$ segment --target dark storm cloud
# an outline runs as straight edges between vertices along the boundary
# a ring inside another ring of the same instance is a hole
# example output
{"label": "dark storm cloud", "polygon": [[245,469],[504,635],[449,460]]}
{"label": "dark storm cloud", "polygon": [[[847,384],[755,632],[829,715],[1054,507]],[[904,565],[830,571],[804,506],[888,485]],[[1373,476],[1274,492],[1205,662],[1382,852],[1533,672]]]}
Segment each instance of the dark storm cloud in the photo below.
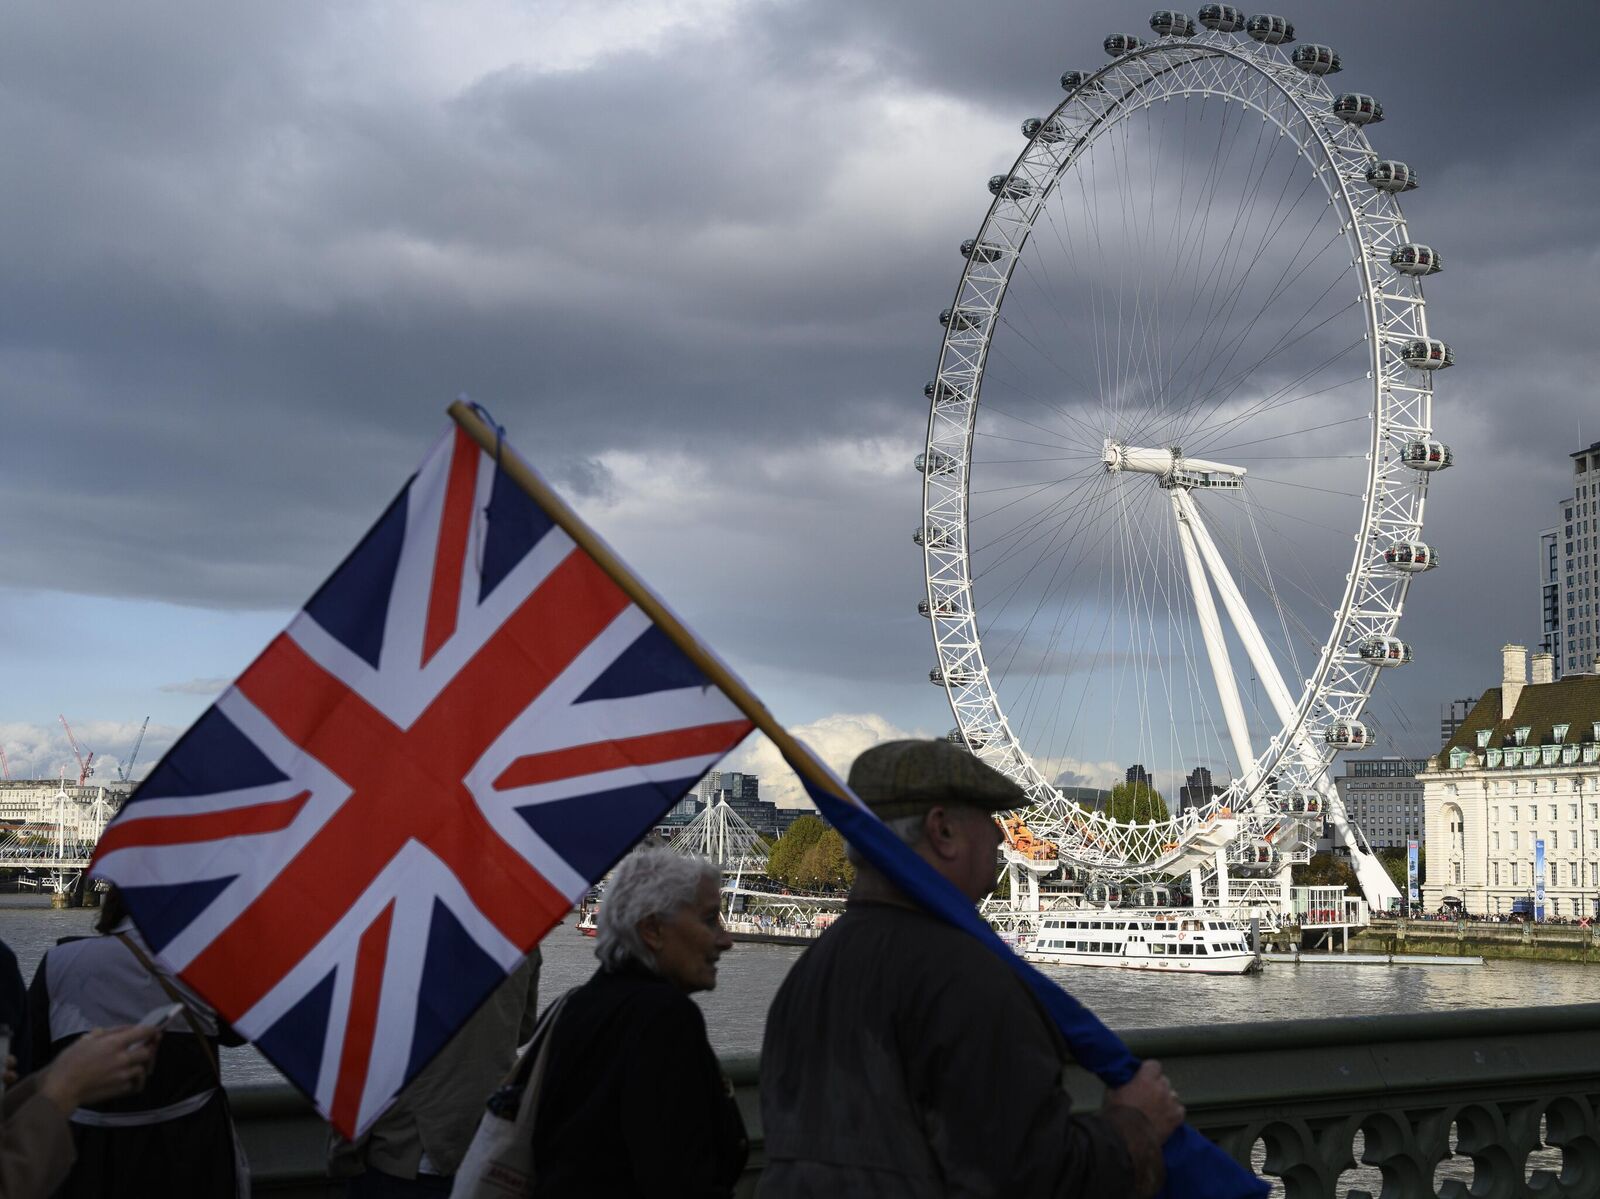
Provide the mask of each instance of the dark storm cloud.
{"label": "dark storm cloud", "polygon": [[[529,455],[576,495],[602,506],[650,484],[650,459],[719,463],[717,494],[741,509],[677,532],[659,569],[700,581],[705,563],[734,563],[748,583],[691,595],[689,604],[772,670],[874,679],[888,696],[927,669],[926,627],[908,619],[918,591],[913,478],[898,461],[924,420],[917,394],[938,345],[933,318],[956,282],[955,242],[974,231],[988,198],[981,184],[1021,149],[1016,123],[1055,104],[1062,68],[1099,66],[1106,32],[1144,32],[1148,10],[1127,4],[848,2],[736,7],[733,16],[552,69],[512,45],[448,88],[378,71],[403,22],[357,6],[39,6],[12,16],[0,54],[0,131],[12,169],[0,194],[0,402],[8,418],[0,475],[11,581],[246,608],[298,603],[376,514],[437,432],[442,404],[462,390],[489,405]],[[1336,83],[1377,93],[1390,114],[1372,140],[1423,172],[1423,188],[1405,200],[1414,235],[1442,249],[1448,271],[1429,284],[1430,318],[1463,363],[1441,380],[1438,419],[1462,464],[1438,481],[1429,513],[1448,564],[1412,589],[1419,667],[1393,692],[1415,709],[1481,681],[1500,640],[1533,638],[1533,539],[1567,486],[1563,459],[1593,394],[1596,135],[1585,127],[1600,81],[1549,48],[1564,27],[1587,29],[1587,5],[1545,5],[1537,28],[1502,5],[1359,3],[1291,11],[1304,39],[1332,42],[1347,63]],[[807,447],[831,454],[856,439],[895,444],[897,458],[832,477],[762,460]],[[1477,571],[1474,547],[1490,547],[1506,569]],[[828,604],[809,601],[824,565],[832,576]]]}

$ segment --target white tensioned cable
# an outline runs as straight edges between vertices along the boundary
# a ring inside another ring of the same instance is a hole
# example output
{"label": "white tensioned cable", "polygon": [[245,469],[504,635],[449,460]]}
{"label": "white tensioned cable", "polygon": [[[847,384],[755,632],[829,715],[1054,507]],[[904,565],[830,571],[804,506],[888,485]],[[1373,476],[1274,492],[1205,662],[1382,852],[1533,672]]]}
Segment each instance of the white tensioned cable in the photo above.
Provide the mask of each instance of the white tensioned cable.
{"label": "white tensioned cable", "polygon": [[927,425],[923,517],[926,596],[939,670],[960,731],[976,754],[1025,786],[1032,802],[1029,819],[1058,841],[1063,858],[1084,866],[1135,874],[1174,860],[1173,847],[1206,836],[1208,822],[1252,797],[1227,792],[1163,824],[1129,827],[1080,809],[1053,786],[1013,731],[991,681],[980,636],[972,583],[968,521],[973,441],[984,373],[1007,288],[1046,202],[1077,161],[1106,132],[1159,99],[1213,96],[1254,110],[1296,144],[1336,213],[1359,273],[1372,388],[1372,430],[1361,519],[1346,585],[1310,679],[1302,680],[1297,710],[1242,775],[1272,782],[1267,809],[1299,790],[1310,790],[1332,756],[1320,736],[1331,723],[1360,715],[1378,672],[1354,653],[1366,638],[1393,635],[1410,577],[1385,565],[1387,545],[1420,537],[1428,474],[1402,465],[1402,447],[1431,434],[1431,375],[1404,363],[1400,346],[1428,335],[1421,281],[1390,266],[1390,253],[1410,240],[1396,196],[1365,183],[1376,156],[1360,126],[1332,114],[1333,94],[1321,78],[1299,72],[1282,49],[1216,31],[1189,38],[1166,38],[1117,59],[1083,81],[1047,118],[1063,135],[1056,141],[1031,138],[1007,178],[1026,182],[1027,194],[1001,193],[990,206],[959,284],[940,354]]}

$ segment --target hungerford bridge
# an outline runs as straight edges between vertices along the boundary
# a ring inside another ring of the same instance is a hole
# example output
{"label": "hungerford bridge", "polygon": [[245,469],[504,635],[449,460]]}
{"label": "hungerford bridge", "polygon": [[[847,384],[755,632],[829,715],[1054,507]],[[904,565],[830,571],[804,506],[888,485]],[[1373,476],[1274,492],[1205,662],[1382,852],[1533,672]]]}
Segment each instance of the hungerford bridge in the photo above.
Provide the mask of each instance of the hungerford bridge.
{"label": "hungerford bridge", "polygon": [[116,788],[42,780],[0,782],[0,868],[13,876],[18,886],[50,891],[59,907],[78,888],[95,846],[106,825],[123,800],[124,792]]}

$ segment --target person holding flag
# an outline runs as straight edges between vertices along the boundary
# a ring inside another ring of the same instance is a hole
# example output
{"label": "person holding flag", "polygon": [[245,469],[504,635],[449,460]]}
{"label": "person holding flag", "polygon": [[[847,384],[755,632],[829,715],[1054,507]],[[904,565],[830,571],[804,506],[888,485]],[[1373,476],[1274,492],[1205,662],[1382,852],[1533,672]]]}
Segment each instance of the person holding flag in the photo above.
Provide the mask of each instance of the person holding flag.
{"label": "person holding flag", "polygon": [[[857,852],[851,852],[858,873],[845,913],[791,969],[769,1012],[761,1061],[761,1098],[768,1161],[759,1193],[762,1199],[985,1195],[1146,1197],[1165,1181],[1160,1145],[1183,1121],[1184,1110],[1156,1062],[1146,1062],[1130,1082],[1109,1092],[1102,1113],[1075,1115],[1060,1077],[1068,1055],[1060,1034],[1017,976],[981,943],[919,907]],[[974,903],[991,889],[1000,831],[991,813],[1025,806],[1021,788],[962,749],[943,741],[896,741],[871,748],[858,757],[849,774],[850,789],[928,864]]]}
{"label": "person holding flag", "polygon": [[[1057,1032],[1074,1058],[1105,1081],[1120,1105],[1147,1112],[1068,1126],[1062,1106],[1034,1112],[1046,1132],[1067,1132],[1143,1186],[1128,1130],[1147,1119],[1162,1151],[1169,1199],[1260,1199],[1267,1186],[1189,1125],[1173,1129],[1171,1094],[1090,1011],[1006,948],[973,908],[978,841],[937,835],[961,860],[914,852],[802,744],[513,450],[481,408],[458,401],[449,411],[456,422],[358,545],[281,633],[179,740],[130,796],[99,840],[89,873],[118,884],[150,952],[273,1062],[348,1139],[360,1138],[555,924],[727,752],[758,727],[795,768],[822,814],[911,903],[974,942],[951,961],[989,958],[1018,977],[1049,1020],[1029,1034],[1061,1061]],[[1024,1005],[1004,1007],[985,1018],[1016,1036]],[[952,824],[960,804],[916,800]],[[798,1037],[828,1014],[796,1013]],[[991,827],[984,870],[992,870],[996,845]]]}

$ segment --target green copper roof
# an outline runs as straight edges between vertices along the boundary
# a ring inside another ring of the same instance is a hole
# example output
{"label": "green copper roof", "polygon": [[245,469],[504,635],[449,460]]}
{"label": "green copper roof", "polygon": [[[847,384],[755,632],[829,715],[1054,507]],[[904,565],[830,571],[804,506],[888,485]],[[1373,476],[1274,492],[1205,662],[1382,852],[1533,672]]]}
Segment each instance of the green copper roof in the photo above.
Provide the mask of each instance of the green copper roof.
{"label": "green copper roof", "polygon": [[1535,746],[1557,743],[1553,734],[1554,725],[1565,724],[1570,726],[1561,744],[1582,744],[1594,742],[1593,724],[1600,719],[1600,675],[1571,675],[1551,683],[1524,686],[1510,719],[1500,720],[1502,687],[1487,689],[1451,739],[1431,761],[1440,768],[1447,764],[1449,751],[1459,747],[1474,753],[1478,751],[1478,731],[1492,729],[1487,747],[1500,748],[1515,744],[1514,731],[1525,726],[1530,729],[1526,745]]}

